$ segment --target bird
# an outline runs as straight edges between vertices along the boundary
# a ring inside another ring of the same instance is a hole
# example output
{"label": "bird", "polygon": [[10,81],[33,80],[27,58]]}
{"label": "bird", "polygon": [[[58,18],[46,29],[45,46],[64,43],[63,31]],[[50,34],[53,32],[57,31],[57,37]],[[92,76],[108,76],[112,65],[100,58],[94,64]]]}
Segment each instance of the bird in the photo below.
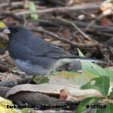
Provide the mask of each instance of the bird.
{"label": "bird", "polygon": [[[45,75],[50,73],[54,70],[58,68],[58,67],[63,65],[69,63],[79,60],[92,60],[92,59],[89,58],[76,56],[68,52],[67,52],[62,48],[52,44],[37,36],[31,31],[25,28],[25,27],[14,25],[15,26],[10,26],[4,29],[4,33],[8,34],[9,40],[8,44],[8,48],[9,54],[12,59],[18,68],[22,71],[28,74],[29,75],[34,75],[32,76],[41,75]],[[98,60],[94,60],[95,61],[99,62],[98,61]]]}

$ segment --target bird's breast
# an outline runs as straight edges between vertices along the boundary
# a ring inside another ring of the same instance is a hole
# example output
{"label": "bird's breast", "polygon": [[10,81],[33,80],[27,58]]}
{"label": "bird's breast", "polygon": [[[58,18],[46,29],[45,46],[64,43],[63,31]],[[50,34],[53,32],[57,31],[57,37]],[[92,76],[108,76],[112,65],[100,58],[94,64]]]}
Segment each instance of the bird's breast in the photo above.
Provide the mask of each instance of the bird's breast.
{"label": "bird's breast", "polygon": [[35,65],[28,62],[30,61],[23,61],[19,59],[13,59],[13,60],[17,67],[21,69],[21,70],[27,74],[32,75],[44,75],[46,73],[46,69],[40,66],[41,65]]}

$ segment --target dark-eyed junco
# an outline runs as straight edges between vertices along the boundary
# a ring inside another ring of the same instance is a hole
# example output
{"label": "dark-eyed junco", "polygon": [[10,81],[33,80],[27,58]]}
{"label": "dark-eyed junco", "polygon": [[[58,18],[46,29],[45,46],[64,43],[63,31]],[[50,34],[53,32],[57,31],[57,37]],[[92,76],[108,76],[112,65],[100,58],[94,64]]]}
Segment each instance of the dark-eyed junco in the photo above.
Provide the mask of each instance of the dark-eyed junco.
{"label": "dark-eyed junco", "polygon": [[33,75],[43,75],[47,74],[51,72],[58,67],[64,65],[64,64],[73,62],[77,60],[90,60],[87,58],[81,57],[73,55],[65,51],[61,48],[51,44],[44,40],[39,37],[37,37],[34,33],[23,27],[17,26],[11,26],[5,29],[4,28],[4,32],[8,34],[9,38],[8,50],[10,55],[14,62],[20,69],[28,74]]}

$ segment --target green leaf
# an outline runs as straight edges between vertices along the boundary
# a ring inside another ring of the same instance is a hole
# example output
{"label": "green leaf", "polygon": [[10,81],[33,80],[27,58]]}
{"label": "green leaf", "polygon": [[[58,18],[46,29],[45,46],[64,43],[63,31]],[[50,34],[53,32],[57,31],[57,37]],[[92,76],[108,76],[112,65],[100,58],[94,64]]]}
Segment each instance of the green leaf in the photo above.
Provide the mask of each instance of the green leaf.
{"label": "green leaf", "polygon": [[7,27],[5,23],[1,21],[0,22],[0,28]]}
{"label": "green leaf", "polygon": [[14,106],[12,102],[10,100],[2,98],[1,96],[0,98],[0,113],[22,113],[20,111],[14,108],[9,108],[13,106]]}
{"label": "green leaf", "polygon": [[76,111],[76,113],[87,113],[88,109],[89,107],[90,109],[90,105],[94,105],[99,99],[98,97],[89,97],[91,98],[84,99],[79,105]]}
{"label": "green leaf", "polygon": [[110,92],[110,98],[113,98],[113,92]]}
{"label": "green leaf", "polygon": [[25,108],[20,111],[23,113],[29,113],[31,110],[31,108]]}
{"label": "green leaf", "polygon": [[113,3],[113,0],[111,0],[111,3]]}
{"label": "green leaf", "polygon": [[45,83],[49,83],[49,81],[48,77],[44,77],[41,81],[39,80],[42,78],[40,76],[36,76],[33,80],[36,84],[37,83],[40,81],[40,85],[41,84]]}
{"label": "green leaf", "polygon": [[108,94],[109,89],[110,85],[110,83],[109,78],[105,76],[100,76],[102,77],[95,78],[93,79],[88,83],[81,87],[83,89],[95,89],[102,93],[102,94],[105,98]]}
{"label": "green leaf", "polygon": [[113,113],[113,103],[107,103],[106,106],[106,108],[100,108],[96,109],[96,113]]}
{"label": "green leaf", "polygon": [[79,56],[84,57],[84,54],[81,52],[79,48],[77,48]]}
{"label": "green leaf", "polygon": [[87,62],[85,61],[81,61],[82,67],[82,72],[89,72],[95,74],[99,76],[108,76],[109,77],[111,82],[113,82],[113,74],[112,76],[113,72],[113,71],[108,69],[104,69],[101,67],[95,64],[88,61]]}
{"label": "green leaf", "polygon": [[[29,2],[28,7],[30,11],[36,11],[36,8],[34,2]],[[38,20],[38,15],[36,14],[32,14],[30,15],[33,20]]]}
{"label": "green leaf", "polygon": [[[105,69],[96,64],[95,64],[90,61],[84,61],[82,60],[80,61],[82,65],[82,72],[89,72],[98,76],[108,76],[109,77],[111,82],[113,82],[113,71],[109,69]],[[82,55],[83,57],[83,53],[79,50],[78,49],[79,55],[80,57]]]}
{"label": "green leaf", "polygon": [[50,82],[53,81],[57,81],[62,84],[72,84],[81,86],[85,84],[91,80],[92,79],[98,77],[97,75],[87,72],[80,73],[79,71],[79,73],[75,72],[71,72],[64,71],[60,72],[54,73],[54,76],[49,76]]}
{"label": "green leaf", "polygon": [[112,98],[113,98],[113,91],[111,91],[109,97]]}

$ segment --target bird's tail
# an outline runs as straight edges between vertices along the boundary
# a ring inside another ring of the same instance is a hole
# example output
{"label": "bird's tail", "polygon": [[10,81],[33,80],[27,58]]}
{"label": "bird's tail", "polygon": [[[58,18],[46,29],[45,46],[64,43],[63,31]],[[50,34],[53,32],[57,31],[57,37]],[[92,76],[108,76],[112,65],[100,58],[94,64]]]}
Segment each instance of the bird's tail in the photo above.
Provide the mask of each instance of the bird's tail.
{"label": "bird's tail", "polygon": [[58,67],[68,63],[76,62],[77,61],[82,61],[80,60],[84,61],[88,61],[98,63],[105,63],[106,65],[106,62],[102,60],[95,59],[83,57],[70,57],[72,58],[67,57],[69,58],[64,58],[60,59],[56,62],[55,67]]}
{"label": "bird's tail", "polygon": [[80,57],[76,56],[78,57],[69,57],[58,60],[65,63],[69,63],[79,61],[88,61],[96,63],[105,63],[106,65],[106,62],[102,60],[90,58],[84,57]]}
{"label": "bird's tail", "polygon": [[77,60],[88,61],[96,63],[107,63],[103,60],[102,60],[91,58],[83,57],[80,57],[76,58]]}

